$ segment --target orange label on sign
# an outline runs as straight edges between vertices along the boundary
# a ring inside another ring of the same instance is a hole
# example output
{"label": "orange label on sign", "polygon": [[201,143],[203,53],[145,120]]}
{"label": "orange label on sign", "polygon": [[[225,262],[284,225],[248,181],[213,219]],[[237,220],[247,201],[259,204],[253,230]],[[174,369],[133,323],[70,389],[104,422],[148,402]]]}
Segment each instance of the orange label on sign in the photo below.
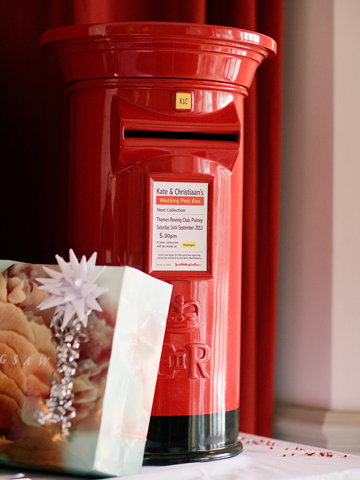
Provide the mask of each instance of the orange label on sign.
{"label": "orange label on sign", "polygon": [[195,205],[204,205],[204,197],[189,197],[161,196],[156,196],[156,204],[160,205],[161,204],[169,204],[184,205],[188,206]]}

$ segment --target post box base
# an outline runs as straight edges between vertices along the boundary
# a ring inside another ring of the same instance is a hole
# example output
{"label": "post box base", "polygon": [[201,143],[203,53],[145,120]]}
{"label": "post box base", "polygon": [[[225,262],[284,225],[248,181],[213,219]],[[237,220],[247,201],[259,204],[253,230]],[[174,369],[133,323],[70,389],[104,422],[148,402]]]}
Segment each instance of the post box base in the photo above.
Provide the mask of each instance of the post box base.
{"label": "post box base", "polygon": [[151,417],[143,465],[167,465],[181,463],[197,462],[217,460],[236,456],[244,449],[238,438],[238,419],[239,411],[238,409],[228,412],[204,415],[161,417]]}
{"label": "post box base", "polygon": [[242,444],[239,441],[231,447],[222,449],[218,451],[190,452],[186,454],[177,453],[169,454],[145,454],[144,458],[143,465],[161,466],[184,463],[201,462],[219,460],[235,456],[242,452],[243,448]]}

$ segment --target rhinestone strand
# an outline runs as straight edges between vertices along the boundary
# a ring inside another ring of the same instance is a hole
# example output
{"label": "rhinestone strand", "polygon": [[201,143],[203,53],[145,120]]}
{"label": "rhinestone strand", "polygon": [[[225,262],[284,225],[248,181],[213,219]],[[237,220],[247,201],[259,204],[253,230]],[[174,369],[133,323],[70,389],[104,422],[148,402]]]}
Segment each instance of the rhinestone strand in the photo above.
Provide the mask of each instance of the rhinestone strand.
{"label": "rhinestone strand", "polygon": [[56,348],[56,364],[57,368],[50,378],[50,398],[45,401],[48,412],[40,411],[38,415],[38,422],[42,425],[49,423],[55,424],[60,423],[60,431],[62,439],[67,439],[71,433],[72,421],[76,416],[76,409],[73,404],[74,392],[73,394],[74,381],[78,366],[79,352],[80,344],[87,341],[87,336],[82,330],[82,324],[75,315],[65,327],[63,325],[63,313],[54,316],[52,325],[53,331],[52,341]]}

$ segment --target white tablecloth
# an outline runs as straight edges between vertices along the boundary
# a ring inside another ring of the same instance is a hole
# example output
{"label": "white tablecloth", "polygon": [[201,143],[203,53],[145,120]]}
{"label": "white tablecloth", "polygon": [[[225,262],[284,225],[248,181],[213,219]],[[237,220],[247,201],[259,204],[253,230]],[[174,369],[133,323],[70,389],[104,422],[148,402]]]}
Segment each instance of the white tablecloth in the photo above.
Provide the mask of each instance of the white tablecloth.
{"label": "white tablecloth", "polygon": [[140,474],[129,477],[122,477],[122,479],[143,480],[252,480],[301,480],[360,480],[360,456],[348,455],[317,448],[246,434],[239,435],[245,451],[233,458],[211,462],[186,464],[163,467],[143,467]]}
{"label": "white tablecloth", "polygon": [[[158,467],[143,467],[141,473],[132,476],[120,477],[123,480],[272,480],[360,480],[360,456],[348,455],[323,449],[312,447],[241,433],[240,437],[244,447],[244,451],[236,457],[223,460]],[[53,477],[49,475],[29,473],[24,472],[33,480],[55,480],[67,479],[75,477]],[[0,470],[0,480],[7,478],[5,472]]]}

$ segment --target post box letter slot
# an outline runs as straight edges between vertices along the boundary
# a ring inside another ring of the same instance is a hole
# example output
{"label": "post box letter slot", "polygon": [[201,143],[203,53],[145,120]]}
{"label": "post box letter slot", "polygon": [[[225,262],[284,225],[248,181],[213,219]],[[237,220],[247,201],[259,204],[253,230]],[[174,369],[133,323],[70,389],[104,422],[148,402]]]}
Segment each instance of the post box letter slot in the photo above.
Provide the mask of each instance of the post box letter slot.
{"label": "post box letter slot", "polygon": [[240,135],[237,132],[233,133],[221,133],[185,131],[169,131],[147,130],[136,130],[124,129],[124,138],[140,138],[152,139],[150,138],[159,139],[169,139],[192,140],[218,141],[237,142]]}

